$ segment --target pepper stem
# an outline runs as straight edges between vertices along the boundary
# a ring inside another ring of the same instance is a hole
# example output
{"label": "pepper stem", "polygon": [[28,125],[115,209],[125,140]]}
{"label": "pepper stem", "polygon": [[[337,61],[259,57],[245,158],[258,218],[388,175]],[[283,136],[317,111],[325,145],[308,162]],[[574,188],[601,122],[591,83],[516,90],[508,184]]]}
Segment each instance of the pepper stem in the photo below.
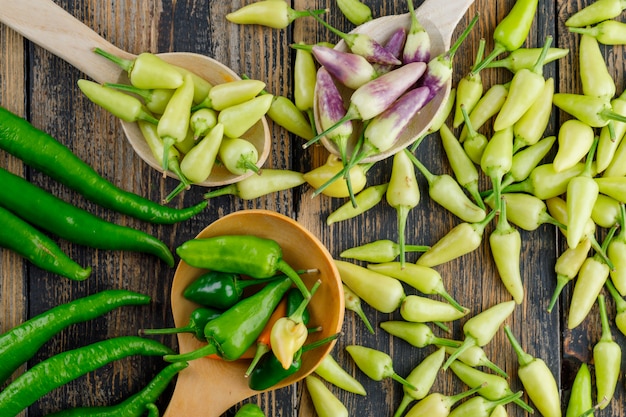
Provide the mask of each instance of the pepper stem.
{"label": "pepper stem", "polygon": [[334,124],[322,132],[318,134],[312,138],[302,145],[303,149],[306,149],[312,145],[316,143],[323,137],[337,128],[346,122],[357,119],[357,116],[349,112],[340,119]]}
{"label": "pepper stem", "polygon": [[546,57],[553,39],[551,35],[547,35],[545,43],[537,60],[532,69],[533,72],[538,74],[543,75],[543,68]]}
{"label": "pepper stem", "polygon": [[564,288],[571,280],[570,278],[562,274],[557,274],[557,281],[556,286],[547,309],[547,312],[550,313],[554,307],[561,293]]}
{"label": "pepper stem", "polygon": [[394,372],[391,376],[392,379],[413,390],[417,390],[417,388],[412,384],[410,382],[403,378],[401,376]]}
{"label": "pepper stem", "polygon": [[190,333],[195,331],[193,326],[194,325],[190,324],[184,327],[172,328],[148,329],[141,329],[137,332],[140,336],[149,335],[176,334],[181,333]]}
{"label": "pepper stem", "polygon": [[145,101],[149,101],[151,97],[151,92],[148,90],[138,88],[131,85],[115,83],[104,83],[105,87],[113,88],[118,90],[127,92],[138,95]]}
{"label": "pepper stem", "polygon": [[504,330],[518,358],[519,365],[522,367],[526,366],[533,362],[535,359],[533,356],[525,352],[513,334],[509,326],[504,324]]}
{"label": "pepper stem", "polygon": [[476,341],[471,335],[466,335],[464,340],[461,345],[458,346],[456,350],[452,353],[442,367],[443,370],[447,370],[448,367],[465,351],[471,347],[477,345]]}
{"label": "pepper stem", "polygon": [[293,322],[302,323],[303,321],[303,315],[313,295],[317,290],[321,284],[321,280],[318,279],[313,286],[309,292],[310,296],[307,299],[306,296],[296,309],[289,317],[289,319],[295,321]]}
{"label": "pepper stem", "polygon": [[396,207],[397,217],[398,242],[400,253],[400,260],[401,268],[404,269],[406,263],[405,248],[405,232],[408,215],[411,210],[411,207],[403,205]]}
{"label": "pepper stem", "polygon": [[350,35],[347,34],[335,28],[326,22],[318,16],[318,15],[311,12],[307,12],[314,18],[327,29],[342,39],[350,46]]}
{"label": "pepper stem", "polygon": [[407,150],[405,150],[406,153],[414,164],[425,178],[429,185],[430,187],[435,179],[435,175],[430,172],[415,156],[415,155]]}
{"label": "pepper stem", "polygon": [[612,279],[607,279],[605,285],[607,289],[613,298],[616,306],[616,309],[618,313],[626,311],[626,301],[617,290],[611,280]]}
{"label": "pepper stem", "polygon": [[214,354],[218,353],[216,346],[210,343],[193,351],[181,354],[172,354],[164,355],[163,359],[167,362],[171,362],[188,361],[197,359]]}
{"label": "pepper stem", "polygon": [[448,333],[450,332],[450,328],[442,322],[438,321],[434,321],[433,324],[440,328],[444,331]]}
{"label": "pepper stem", "polygon": [[467,309],[458,303],[445,289],[441,288],[439,288],[437,292],[437,294],[441,296],[443,298],[455,308],[459,311],[461,312],[465,312],[468,310]]}
{"label": "pepper stem", "polygon": [[600,312],[602,330],[600,342],[613,342],[613,338],[610,327],[609,322],[608,316],[606,308],[605,297],[602,293],[598,297],[599,312]]}
{"label": "pepper stem", "polygon": [[414,401],[414,398],[409,395],[405,393],[400,403],[393,416],[394,417],[401,417],[404,413],[404,412],[408,407],[410,403]]}
{"label": "pepper stem", "polygon": [[175,139],[167,136],[163,138],[163,150],[162,169],[165,171],[167,171],[169,167],[169,155],[171,147],[174,145]]}
{"label": "pepper stem", "polygon": [[479,13],[476,13],[468,25],[463,31],[455,42],[445,54],[451,61],[455,54],[455,53],[462,44],[478,21],[479,17]]}
{"label": "pepper stem", "polygon": [[238,189],[236,183],[234,183],[226,186],[209,192],[204,194],[204,199],[208,199],[224,195],[237,195],[238,193]]}
{"label": "pepper stem", "polygon": [[[176,174],[180,181],[179,185],[171,192],[166,196],[164,202],[168,203],[177,195],[184,190],[187,190],[191,188],[191,184],[182,172],[180,165],[177,158],[170,158],[168,165],[169,170],[170,170]],[[164,176],[166,175],[164,171]]]}
{"label": "pepper stem", "polygon": [[131,71],[134,61],[122,58],[110,53],[105,51],[97,46],[93,51],[109,60],[127,72]]}
{"label": "pepper stem", "polygon": [[304,283],[299,275],[293,269],[287,262],[281,259],[277,263],[277,269],[287,275],[301,292],[304,298],[307,300],[311,298],[311,294]]}
{"label": "pepper stem", "polygon": [[482,383],[482,384],[475,387],[466,391],[448,397],[448,400],[450,404],[454,404],[465,398],[467,398],[486,386],[486,383]]}
{"label": "pepper stem", "polygon": [[477,73],[487,66],[493,60],[502,53],[506,52],[506,48],[500,43],[496,42],[492,51],[479,63],[473,67],[470,73],[473,75]]}
{"label": "pepper stem", "polygon": [[[490,401],[488,407],[491,410],[497,406],[500,405],[504,405],[512,402],[516,402],[516,404],[518,399],[519,401],[522,395],[523,395],[523,391],[519,391],[517,392],[501,398],[494,401]],[[530,412],[526,407],[527,407],[530,408],[528,405],[522,402],[522,403],[527,406],[525,407],[521,407]]]}

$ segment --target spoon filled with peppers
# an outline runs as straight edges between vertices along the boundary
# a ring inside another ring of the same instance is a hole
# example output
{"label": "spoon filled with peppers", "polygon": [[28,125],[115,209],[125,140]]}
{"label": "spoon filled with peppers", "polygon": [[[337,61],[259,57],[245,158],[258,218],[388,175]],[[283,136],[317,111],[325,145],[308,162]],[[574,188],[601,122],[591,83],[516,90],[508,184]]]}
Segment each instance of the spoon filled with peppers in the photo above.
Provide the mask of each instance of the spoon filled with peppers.
{"label": "spoon filled with peppers", "polygon": [[[268,281],[259,275],[257,288],[247,287],[242,299],[203,327],[207,340],[199,340],[194,333],[178,333],[178,355],[166,355],[165,361],[188,361],[189,365],[178,377],[165,417],[200,415],[211,417],[218,417],[235,404],[258,393],[291,385],[310,374],[331,350],[343,324],[344,302],[342,282],[331,255],[316,237],[295,221],[283,215],[268,210],[242,210],[224,216],[207,227],[193,239],[182,244],[177,251],[181,259],[174,276],[171,293],[172,313],[176,327],[186,326],[199,304],[184,296],[186,289],[207,273],[207,269],[197,265],[213,265],[217,269],[247,271],[251,274],[266,271],[269,276],[275,269],[278,279]],[[306,339],[294,355],[289,350],[292,344],[291,331],[283,332],[280,327],[290,322],[297,328],[304,328]],[[269,327],[271,332],[268,338],[270,348],[254,366],[254,371],[250,369],[255,350]],[[285,350],[294,359],[286,369],[279,358]],[[282,299],[289,301],[277,320],[270,317],[274,311],[279,311]],[[292,313],[290,299],[293,294],[301,296]],[[298,273],[298,279],[291,275],[289,267]],[[263,327],[260,335],[251,329]],[[311,293],[310,300],[305,299],[308,289]],[[304,286],[293,285],[300,280]],[[284,269],[280,263],[290,265]],[[205,251],[210,246],[215,250]]]}
{"label": "spoon filled with peppers", "polygon": [[[214,164],[207,177],[199,176],[194,181],[183,178],[178,165],[189,152],[194,143],[202,143],[197,138],[194,142],[193,128],[189,126],[190,112],[182,119],[188,119],[182,124],[179,115],[184,113],[185,93],[173,94],[178,90],[183,90],[184,81],[190,77],[192,86],[189,107],[207,108],[207,97],[214,86],[241,80],[235,71],[215,60],[200,54],[183,52],[163,53],[156,54],[145,52],[135,55],[120,49],[103,38],[93,30],[50,0],[35,0],[28,2],[16,2],[8,0],[0,0],[0,21],[30,40],[66,61],[87,75],[91,80],[82,80],[81,91],[85,85],[91,90],[82,90],[89,98],[120,118],[125,135],[136,153],[149,165],[169,176],[181,180],[181,186],[172,193],[172,197],[183,188],[196,184],[207,187],[231,184],[253,174],[263,165],[269,154],[271,138],[267,122],[262,113],[247,130],[240,135],[251,144],[255,155],[253,163],[257,168],[234,173],[229,171],[224,164]],[[158,114],[150,104],[156,105],[156,101],[172,102],[177,98],[169,113]],[[232,120],[235,109],[214,122],[226,125],[226,133],[230,124],[242,128],[238,120]],[[109,87],[104,84],[131,85],[142,98]],[[140,123],[153,128],[154,132],[141,128]],[[94,100],[87,92],[97,94],[98,100]],[[197,169],[193,168],[189,176],[194,177]]]}

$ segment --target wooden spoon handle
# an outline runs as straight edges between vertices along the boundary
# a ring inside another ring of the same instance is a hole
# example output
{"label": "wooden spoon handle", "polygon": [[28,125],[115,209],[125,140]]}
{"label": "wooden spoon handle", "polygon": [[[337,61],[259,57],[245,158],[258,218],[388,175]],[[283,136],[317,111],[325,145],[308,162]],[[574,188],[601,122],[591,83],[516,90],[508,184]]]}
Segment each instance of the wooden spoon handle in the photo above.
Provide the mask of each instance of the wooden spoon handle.
{"label": "wooden spoon handle", "polygon": [[98,82],[116,81],[119,77],[121,70],[118,66],[93,52],[94,48],[98,47],[126,59],[132,59],[133,55],[119,49],[104,39],[87,26],[50,0],[30,0],[26,1],[0,0],[0,21],[30,40],[71,64],[91,78]]}

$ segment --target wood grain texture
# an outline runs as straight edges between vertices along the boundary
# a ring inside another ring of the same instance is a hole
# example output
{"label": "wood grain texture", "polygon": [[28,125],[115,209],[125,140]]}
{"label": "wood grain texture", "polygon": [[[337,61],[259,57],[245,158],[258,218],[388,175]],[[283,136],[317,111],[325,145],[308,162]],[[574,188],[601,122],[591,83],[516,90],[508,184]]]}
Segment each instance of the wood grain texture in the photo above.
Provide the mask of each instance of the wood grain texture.
{"label": "wood grain texture", "polygon": [[[265,81],[269,92],[292,97],[294,50],[288,46],[296,42],[338,41],[311,18],[298,19],[284,30],[230,24],[223,16],[249,2],[240,1],[176,0],[55,0],[55,2],[115,45],[131,53],[185,51],[206,54],[231,67],[235,72]],[[119,121],[84,98],[75,84],[84,74],[0,24],[0,104],[25,117],[37,127],[54,136],[116,185],[159,202],[177,183],[160,175],[137,157],[123,135]],[[35,268],[7,250],[0,251],[0,332],[58,304],[105,289],[122,288],[148,293],[154,300],[149,306],[121,308],[93,321],[72,326],[45,344],[28,366],[56,353],[109,337],[134,334],[141,328],[172,326],[173,320],[169,309],[171,280],[174,271],[153,257],[134,253],[96,250],[59,241],[60,246],[81,264],[94,266],[93,276],[83,283],[71,282]],[[270,209],[294,218],[322,241],[337,258],[342,250],[378,239],[396,239],[396,212],[384,201],[373,210],[351,220],[326,226],[326,217],[345,201],[321,196],[312,199],[312,190],[307,185],[246,202],[230,195],[214,198],[202,214],[177,225],[153,226],[101,208],[2,151],[0,163],[52,193],[110,221],[138,228],[161,238],[171,249],[191,238],[215,219],[234,211],[250,208]],[[558,306],[550,315],[545,310],[554,287],[554,261],[566,244],[553,226],[544,225],[533,232],[522,232],[522,272],[526,287],[525,301],[507,322],[528,352],[545,360],[559,382],[565,411],[573,378],[582,360],[592,365],[591,347],[599,338],[600,323],[596,306],[582,325],[570,332],[565,325],[571,285],[564,291]],[[365,312],[375,326],[376,334],[369,334],[355,314],[347,311],[343,334],[333,352],[334,357],[368,389],[365,398],[330,387],[352,414],[375,417],[392,415],[403,394],[401,386],[392,380],[370,381],[357,367],[343,348],[350,344],[369,345],[392,355],[397,373],[404,376],[435,348],[415,348],[385,333],[376,324],[401,317],[398,312],[382,314],[365,305]],[[50,393],[28,409],[23,415],[38,417],[72,406],[114,404],[141,389],[165,364],[159,359],[134,357],[111,364]],[[479,250],[437,268],[448,291],[474,314],[498,302],[511,299],[500,282],[485,239]],[[567,57],[545,67],[544,74],[555,78],[557,91],[578,93],[577,38],[564,27],[566,18],[592,0],[563,1],[539,0],[538,12],[525,46],[540,47],[548,34],[554,37],[553,45],[571,50]],[[488,52],[493,46],[492,30],[513,6],[515,0],[476,0],[460,23],[453,41],[478,11],[480,19],[454,60],[454,84],[470,70],[480,38],[485,37]],[[431,245],[460,221],[447,213],[429,198],[425,179],[418,175],[422,198],[419,206],[408,217],[407,242]],[[324,163],[328,154],[320,145],[303,150],[301,141],[270,121],[274,149],[265,166],[307,171]],[[287,416],[312,417],[316,415],[303,383],[253,397],[249,400],[260,404],[268,417]],[[512,390],[523,389],[517,377],[517,360],[502,331],[484,348],[490,358],[509,373]],[[437,134],[427,137],[415,154],[434,173],[451,173]],[[346,32],[353,27],[340,13],[334,0],[290,1],[293,9],[329,8],[325,20]],[[602,47],[619,92],[624,91],[623,47]],[[614,402],[597,416],[625,417],[625,395],[623,371]],[[367,1],[376,16],[407,12],[405,1]],[[432,390],[449,394],[467,389],[449,372],[440,374]],[[391,160],[378,162],[367,174],[370,185],[389,181]],[[505,70],[485,70],[482,74],[485,87],[510,81],[512,75]],[[201,199],[204,189],[195,187],[175,199],[173,206],[188,206]],[[545,135],[553,135],[569,116],[555,109]],[[436,335],[461,339],[464,319],[451,324],[451,335],[433,326]],[[509,416],[526,416],[521,408],[508,405]],[[615,339],[626,348],[626,338],[613,328]],[[156,404],[164,411],[171,389]],[[163,337],[163,342],[176,348],[176,337]],[[481,178],[480,189],[489,189],[489,179]],[[223,417],[232,417],[238,408],[233,406]],[[610,316],[615,312],[608,296]],[[489,125],[480,131],[491,134]],[[407,294],[417,292],[406,287]]]}

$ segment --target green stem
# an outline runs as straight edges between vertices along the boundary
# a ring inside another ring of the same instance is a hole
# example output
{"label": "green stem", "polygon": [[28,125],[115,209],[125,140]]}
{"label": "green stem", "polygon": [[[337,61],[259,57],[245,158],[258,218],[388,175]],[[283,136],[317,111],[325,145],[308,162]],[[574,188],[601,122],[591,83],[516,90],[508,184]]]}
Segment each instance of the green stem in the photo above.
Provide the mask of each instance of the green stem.
{"label": "green stem", "polygon": [[602,331],[600,341],[605,342],[612,342],[613,340],[606,308],[605,297],[602,293],[598,297],[599,312],[600,312]]}
{"label": "green stem", "polygon": [[413,390],[417,390],[417,388],[409,382],[394,372],[391,376],[392,379]]}
{"label": "green stem", "polygon": [[464,351],[473,346],[476,346],[476,341],[471,335],[466,335],[464,340],[462,344],[452,353],[442,367],[443,370],[446,370]]}
{"label": "green stem", "polygon": [[556,286],[547,309],[547,312],[551,312],[555,305],[561,293],[564,288],[571,280],[570,278],[561,274],[557,274],[557,281]]}
{"label": "green stem", "polygon": [[609,292],[613,298],[616,306],[616,309],[618,313],[624,311],[626,311],[626,301],[617,290],[614,285],[610,279],[608,279],[605,284],[606,287]]}
{"label": "green stem", "polygon": [[117,56],[105,51],[98,47],[94,48],[94,52],[106,58],[127,72],[131,70],[133,65],[134,61],[126,59],[121,58]]}
{"label": "green stem", "polygon": [[404,205],[396,208],[397,214],[397,223],[398,237],[398,241],[400,252],[400,259],[401,267],[404,268],[406,263],[405,256],[405,232],[408,215],[412,208]]}
{"label": "green stem", "polygon": [[171,362],[188,361],[197,359],[217,353],[218,351],[215,345],[211,344],[206,345],[193,351],[181,354],[172,354],[166,355],[162,358],[166,361]]}
{"label": "green stem", "polygon": [[524,367],[528,365],[534,361],[534,357],[531,355],[525,352],[521,346],[518,341],[512,333],[509,326],[505,324],[504,330],[517,356],[520,367]]}
{"label": "green stem", "polygon": [[496,43],[493,50],[479,63],[471,70],[471,74],[476,74],[488,65],[492,61],[498,56],[503,53],[506,52],[506,48],[500,43]]}
{"label": "green stem", "polygon": [[208,199],[224,195],[237,195],[238,192],[236,183],[234,183],[226,186],[209,192],[204,194],[204,199]]}

